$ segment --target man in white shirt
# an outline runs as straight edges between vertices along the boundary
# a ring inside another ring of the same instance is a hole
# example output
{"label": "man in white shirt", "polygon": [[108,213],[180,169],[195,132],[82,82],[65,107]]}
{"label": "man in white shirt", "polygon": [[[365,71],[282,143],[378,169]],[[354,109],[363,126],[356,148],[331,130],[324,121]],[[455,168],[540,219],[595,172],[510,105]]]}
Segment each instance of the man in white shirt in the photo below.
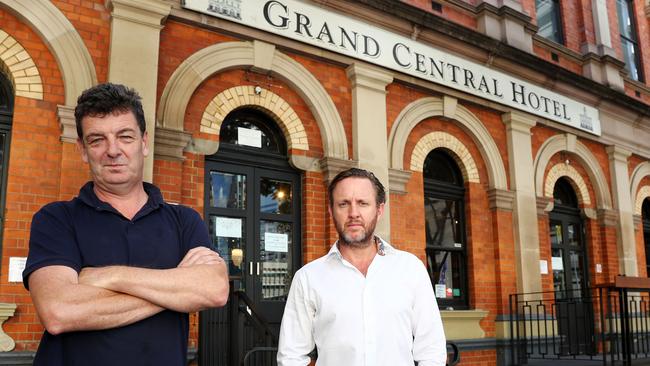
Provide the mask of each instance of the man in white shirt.
{"label": "man in white shirt", "polygon": [[282,320],[277,358],[279,366],[304,366],[310,363],[309,353],[316,347],[318,355],[316,366],[413,366],[415,361],[420,366],[443,366],[446,362],[446,343],[440,315],[428,274],[422,262],[414,255],[398,250],[374,235],[377,221],[384,211],[385,197],[384,187],[372,173],[361,169],[352,168],[337,174],[328,188],[329,210],[340,238],[325,256],[309,263],[295,273]]}

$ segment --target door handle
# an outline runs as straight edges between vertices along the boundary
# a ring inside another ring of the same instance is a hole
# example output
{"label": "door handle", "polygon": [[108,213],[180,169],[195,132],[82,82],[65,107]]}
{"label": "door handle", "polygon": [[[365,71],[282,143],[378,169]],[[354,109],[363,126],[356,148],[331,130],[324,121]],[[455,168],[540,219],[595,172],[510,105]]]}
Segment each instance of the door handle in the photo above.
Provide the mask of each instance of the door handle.
{"label": "door handle", "polygon": [[252,277],[253,273],[253,262],[251,262],[253,261],[249,262],[249,275],[251,275]]}
{"label": "door handle", "polygon": [[257,274],[259,277],[260,273],[260,262],[257,262]]}

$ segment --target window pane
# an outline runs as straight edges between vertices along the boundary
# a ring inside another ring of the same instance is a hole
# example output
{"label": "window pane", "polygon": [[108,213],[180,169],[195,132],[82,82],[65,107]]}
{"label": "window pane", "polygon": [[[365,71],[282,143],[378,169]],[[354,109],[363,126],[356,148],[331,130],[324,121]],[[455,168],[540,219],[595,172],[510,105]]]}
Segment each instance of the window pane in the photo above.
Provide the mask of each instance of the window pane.
{"label": "window pane", "polygon": [[560,223],[551,223],[550,226],[550,238],[551,244],[552,246],[561,245],[563,244],[562,229],[562,227]]}
{"label": "window pane", "polygon": [[584,277],[583,279],[584,270],[583,255],[579,252],[574,251],[570,251],[571,278],[571,282],[570,287],[573,291],[572,295],[575,297],[581,297],[581,290],[584,286]]}
{"label": "window pane", "polygon": [[288,214],[292,214],[292,186],[291,182],[288,182],[266,178],[262,178],[260,181],[260,212],[267,213]]}
{"label": "window pane", "polygon": [[450,300],[455,299],[460,299],[463,295],[462,276],[463,252],[437,251],[427,250],[427,267],[429,271],[437,298]]}
{"label": "window pane", "polygon": [[[564,272],[563,259],[562,254],[562,249],[556,248],[552,248],[552,267],[553,273],[554,291],[558,292],[559,291],[561,292],[566,290],[566,286]],[[556,294],[556,295],[561,297],[565,294]]]}
{"label": "window pane", "polygon": [[462,248],[463,244],[461,241],[461,231],[458,207],[459,201],[441,199],[430,197],[425,197],[425,227],[427,246],[432,247],[445,247]]}
{"label": "window pane", "polygon": [[291,261],[290,254],[292,250],[292,224],[288,223],[269,221],[260,221],[260,251],[262,290],[262,298],[267,301],[272,300],[282,301],[286,300],[291,282],[290,273],[292,273],[290,266]]}
{"label": "window pane", "polygon": [[567,236],[568,244],[574,246],[580,246],[580,234],[579,232],[580,226],[575,224],[567,224]]}
{"label": "window pane", "polygon": [[557,43],[562,43],[563,41],[562,36],[559,5],[556,1],[550,0],[536,0],[536,10],[537,16],[538,34]]}
{"label": "window pane", "polygon": [[210,183],[211,187],[210,198],[210,203],[212,207],[225,208],[242,209],[246,209],[246,176],[244,175],[235,174],[212,171],[210,174]]}
{"label": "window pane", "polygon": [[244,146],[261,149],[266,151],[285,154],[286,150],[283,136],[273,120],[260,111],[249,109],[241,109],[230,113],[226,118],[220,129],[220,142]]}
{"label": "window pane", "polygon": [[633,29],[632,17],[631,16],[628,1],[624,0],[617,0],[617,11],[619,23],[619,31],[621,35],[631,39],[636,39],[635,33]]}
{"label": "window pane", "polygon": [[212,249],[217,251],[228,265],[230,276],[241,276],[243,267],[246,260],[245,245],[246,236],[245,227],[245,219],[241,218],[231,218],[211,215],[210,233],[212,240]]}
{"label": "window pane", "polygon": [[622,50],[624,55],[624,59],[626,64],[625,67],[629,74],[629,77],[635,80],[639,80],[640,76],[638,66],[638,55],[636,49],[636,44],[624,38],[621,39]]}

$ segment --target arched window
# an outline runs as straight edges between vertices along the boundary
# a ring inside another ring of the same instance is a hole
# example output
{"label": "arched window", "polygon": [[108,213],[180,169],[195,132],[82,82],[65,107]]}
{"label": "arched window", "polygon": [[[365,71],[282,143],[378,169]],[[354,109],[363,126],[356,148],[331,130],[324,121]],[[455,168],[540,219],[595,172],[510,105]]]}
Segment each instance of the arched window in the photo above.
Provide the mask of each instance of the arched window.
{"label": "arched window", "polygon": [[642,217],[644,240],[645,248],[646,268],[647,272],[645,273],[650,277],[650,199],[646,198],[643,202],[642,207]]}
{"label": "arched window", "polygon": [[220,144],[227,149],[238,149],[243,148],[250,151],[260,150],[266,153],[281,155],[286,155],[287,151],[286,144],[282,133],[275,123],[269,121],[269,117],[260,111],[248,108],[244,108],[233,111],[229,114],[224,121],[221,127],[220,134]]}
{"label": "arched window", "polygon": [[433,284],[438,303],[441,308],[468,309],[469,301],[467,281],[467,261],[464,204],[465,189],[462,174],[457,164],[447,153],[439,148],[430,152],[425,160],[423,169],[427,268]]}
{"label": "arched window", "polygon": [[6,186],[9,157],[9,152],[14,100],[14,95],[12,85],[8,78],[0,71],[0,239],[3,231],[5,199],[6,197]]}

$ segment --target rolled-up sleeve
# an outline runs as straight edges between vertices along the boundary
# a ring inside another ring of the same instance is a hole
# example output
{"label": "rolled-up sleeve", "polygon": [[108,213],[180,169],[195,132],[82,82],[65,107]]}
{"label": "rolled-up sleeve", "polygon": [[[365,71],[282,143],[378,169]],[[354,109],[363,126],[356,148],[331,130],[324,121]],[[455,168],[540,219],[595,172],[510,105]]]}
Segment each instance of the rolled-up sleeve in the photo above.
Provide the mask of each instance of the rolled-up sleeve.
{"label": "rolled-up sleeve", "polygon": [[413,352],[414,360],[418,362],[418,366],[445,366],[447,357],[446,344],[446,340],[438,306],[435,297],[431,283],[425,268],[420,261],[417,267],[417,278],[416,295],[412,320],[414,341],[413,346]]}
{"label": "rolled-up sleeve", "polygon": [[285,308],[280,330],[278,351],[277,356],[278,366],[302,366],[309,365],[310,361],[309,353],[314,349],[313,324],[315,309],[311,300],[310,302],[307,279],[302,271],[298,271],[294,277],[289,293]]}

